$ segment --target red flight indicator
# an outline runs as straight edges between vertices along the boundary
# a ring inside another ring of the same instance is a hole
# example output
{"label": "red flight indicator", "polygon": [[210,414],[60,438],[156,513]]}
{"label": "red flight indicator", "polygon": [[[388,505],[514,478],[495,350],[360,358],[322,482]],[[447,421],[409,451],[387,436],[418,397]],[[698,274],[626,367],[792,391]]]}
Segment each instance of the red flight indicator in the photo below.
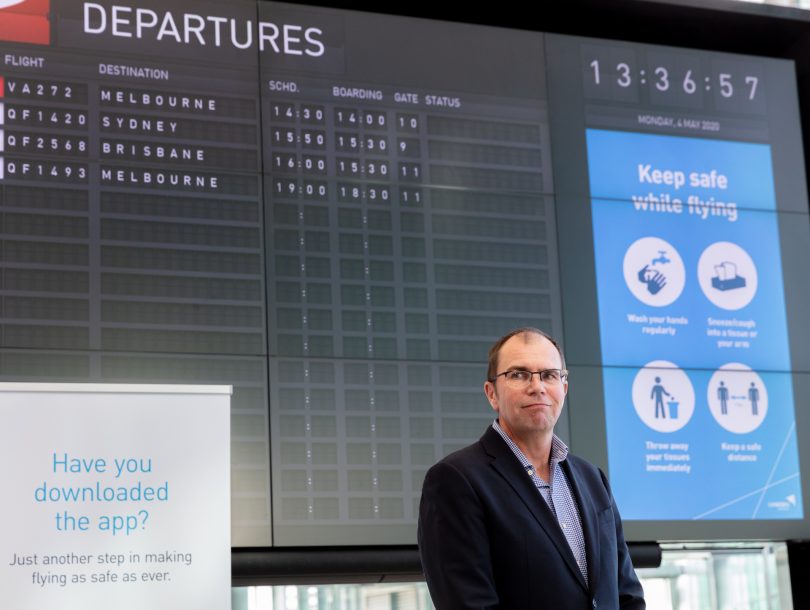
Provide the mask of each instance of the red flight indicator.
{"label": "red flight indicator", "polygon": [[50,10],[50,0],[0,0],[0,41],[19,42],[46,45],[50,45],[50,23],[48,18]]}

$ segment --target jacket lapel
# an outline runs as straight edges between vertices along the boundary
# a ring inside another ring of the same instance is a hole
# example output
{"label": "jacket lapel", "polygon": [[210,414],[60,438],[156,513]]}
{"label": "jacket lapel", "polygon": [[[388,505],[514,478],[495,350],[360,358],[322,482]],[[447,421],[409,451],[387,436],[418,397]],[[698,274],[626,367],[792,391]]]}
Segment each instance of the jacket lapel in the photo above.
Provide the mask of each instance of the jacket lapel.
{"label": "jacket lapel", "polygon": [[[481,444],[492,459],[490,465],[505,479],[537,521],[552,542],[563,559],[584,589],[588,589],[567,541],[554,515],[533,482],[507,444],[493,428],[489,427],[481,439]],[[589,534],[584,528],[584,517],[583,519],[583,532],[588,542]],[[588,551],[588,560],[590,566],[590,555]]]}
{"label": "jacket lapel", "polygon": [[600,565],[600,549],[599,540],[600,536],[597,512],[590,495],[582,494],[581,485],[582,477],[570,460],[565,459],[561,464],[569,483],[569,487],[573,493],[579,509],[586,549],[586,558],[588,569],[588,579],[590,591],[595,591],[600,577],[599,569]]}

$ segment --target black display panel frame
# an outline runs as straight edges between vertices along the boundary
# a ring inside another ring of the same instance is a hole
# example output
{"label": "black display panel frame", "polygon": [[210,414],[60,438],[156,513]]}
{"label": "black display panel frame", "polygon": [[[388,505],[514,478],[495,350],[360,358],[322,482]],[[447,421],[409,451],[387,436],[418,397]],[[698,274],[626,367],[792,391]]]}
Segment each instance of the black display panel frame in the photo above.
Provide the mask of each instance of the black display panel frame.
{"label": "black display panel frame", "polygon": [[[131,382],[134,378],[169,381],[207,380],[226,383],[238,378],[244,387],[240,397],[238,391],[234,410],[235,447],[238,464],[234,492],[241,509],[235,512],[241,521],[234,546],[301,545],[332,544],[354,546],[357,533],[346,531],[333,538],[313,534],[300,537],[274,537],[271,531],[271,503],[280,501],[283,491],[271,492],[270,470],[278,465],[278,455],[271,460],[270,440],[273,434],[281,434],[281,428],[273,428],[272,414],[264,407],[274,401],[270,396],[276,387],[267,380],[273,376],[264,363],[274,350],[262,336],[260,348],[252,347],[244,351],[230,347],[218,347],[202,358],[193,355],[194,350],[154,350],[155,342],[161,339],[159,329],[152,328],[153,334],[150,340],[131,349],[114,349],[107,353],[97,348],[86,351],[71,343],[55,349],[14,348],[4,354],[4,377],[10,379],[125,379]],[[587,168],[582,163],[586,151],[575,140],[554,149],[554,161],[557,181],[582,185],[584,189],[555,194],[558,202],[574,201],[571,211],[554,218],[553,204],[547,221],[556,222],[562,263],[561,292],[566,310],[562,335],[576,383],[572,384],[569,402],[570,435],[566,421],[561,421],[562,432],[575,451],[605,466],[607,452],[604,435],[594,434],[594,422],[599,422],[604,410],[594,408],[601,396],[601,380],[591,367],[600,364],[589,356],[599,352],[596,308],[588,309],[595,300],[592,251],[587,239],[583,241],[581,227],[591,227],[591,220],[583,202],[590,201],[587,189]],[[698,17],[706,23],[707,11],[686,7],[663,7],[657,3],[633,2],[612,8],[585,2],[571,5],[547,22],[535,24],[515,17],[516,11],[503,10],[496,13],[479,14],[474,10],[462,17],[468,21],[538,30],[532,33],[522,30],[515,37],[543,40],[540,30],[587,34],[654,43],[682,44],[682,35],[675,30]],[[735,14],[709,10],[708,23],[721,24],[730,21],[744,24],[747,32],[763,32],[767,34],[734,37],[724,33],[698,34],[690,41],[697,47],[751,52],[800,58],[806,24],[790,21],[778,36],[776,26],[786,24],[772,15],[754,14],[747,7]],[[786,538],[804,535],[808,530],[806,517],[796,528],[780,522],[767,522],[767,531],[755,524],[723,523],[720,529],[713,528],[717,521],[708,524],[649,522],[628,524],[628,532],[631,539]],[[218,62],[216,54],[206,54],[206,66],[196,67],[198,83],[205,83],[207,66],[215,71],[238,65],[247,72],[261,73],[255,55],[236,48],[227,48],[226,61]],[[122,37],[119,41],[130,46],[131,58],[146,66],[156,66],[167,56],[178,65],[192,66],[194,53],[174,53],[179,48],[170,44],[155,47],[145,56],[133,42]],[[800,243],[803,252],[808,242],[803,222],[806,211],[806,199],[798,208],[780,218],[780,232],[785,238],[783,243]],[[780,154],[779,161],[799,184],[789,188],[805,189],[801,150],[794,136],[790,140],[792,149],[773,149]],[[803,286],[794,286],[785,294],[789,323],[801,319],[802,304],[810,302],[810,297]],[[791,337],[791,356],[795,367],[797,362],[807,363],[809,346],[807,328]],[[524,52],[508,58],[509,52],[503,52],[511,64],[543,74],[542,42],[537,42],[538,56],[529,60]],[[571,105],[568,113],[560,112],[554,119],[559,130],[574,133],[585,127],[577,122],[578,108]],[[424,8],[402,6],[391,9],[419,17],[458,19],[459,15],[443,13],[438,7]],[[263,209],[247,211],[254,234],[258,223],[266,244],[272,223],[270,215]],[[441,36],[445,27],[454,33],[491,31],[455,23],[423,22],[423,26]],[[805,273],[801,264],[783,244],[782,261],[785,277],[801,277]],[[257,21],[269,3],[260,3],[258,12],[254,3],[245,1],[231,5],[241,18]],[[383,533],[363,542],[384,545],[410,542],[406,524],[392,537]],[[368,54],[387,41],[384,26],[375,30],[375,38],[366,41]],[[796,396],[801,396],[807,385],[804,375],[808,369],[803,363],[793,383]],[[77,32],[66,29],[54,38],[55,43],[69,45],[76,41]],[[559,296],[552,295],[553,322],[550,330],[559,334]],[[119,208],[115,221],[135,227],[132,216],[142,216],[144,212],[131,215]],[[381,53],[376,62],[379,72],[368,78],[387,79],[385,55]],[[470,55],[479,61],[490,62],[486,45],[482,44]],[[396,18],[367,15],[358,19],[381,24],[392,22]],[[810,426],[802,410],[796,407],[796,421],[801,430]],[[806,64],[798,61],[800,91],[806,82]],[[35,54],[32,47],[24,43],[14,46],[21,56]],[[403,79],[422,77],[415,63],[410,72],[403,68]],[[583,24],[579,18],[581,10],[590,10],[594,17],[590,24]],[[469,385],[470,396],[479,390],[471,382],[472,376],[462,376],[464,388]],[[101,316],[102,300],[88,304],[93,315]],[[261,281],[266,277],[263,269],[271,260],[269,253],[259,262]],[[490,76],[508,84],[510,78],[505,72],[497,76],[497,70],[490,70]],[[445,40],[435,47],[446,53],[453,45]],[[339,20],[348,13],[329,8],[334,19]],[[216,263],[224,270],[229,264],[229,253]],[[256,196],[263,196],[264,183],[257,178]],[[482,335],[475,340],[479,352],[488,340]],[[204,12],[199,3],[188,3],[189,11]],[[295,11],[320,15],[320,9],[312,7]],[[186,371],[177,377],[169,373],[174,365]],[[556,267],[551,266],[551,284],[558,282]],[[556,102],[561,108],[570,103],[570,98],[564,97]],[[223,314],[223,310],[213,308],[208,310],[213,317]],[[293,47],[302,41],[296,33],[292,33]],[[352,8],[380,10],[378,7],[356,5]],[[270,335],[267,321],[259,334]],[[305,62],[298,62],[311,78],[316,72],[306,70]],[[487,405],[480,399],[481,415],[486,414]],[[786,133],[795,132],[796,126],[783,126]],[[186,314],[175,310],[172,314],[176,320]],[[264,320],[270,315],[270,307],[265,303]],[[43,370],[32,372],[39,363],[46,363]],[[218,3],[204,3],[203,7],[226,6]],[[235,161],[224,157],[222,168]],[[447,446],[448,450],[462,442],[458,439]],[[430,85],[441,86],[441,78],[436,78]],[[195,91],[204,91],[204,85],[194,84]],[[784,179],[776,182],[777,189],[783,189]],[[74,219],[78,215],[68,213],[60,216]],[[96,334],[93,345],[103,346]],[[68,6],[53,0],[53,7]],[[471,49],[475,42],[472,34],[468,42]],[[410,494],[419,486],[414,480]],[[158,2],[146,6],[159,9]],[[807,473],[806,457],[801,465]],[[555,58],[547,57],[545,63],[552,63]],[[108,305],[109,315],[117,315]],[[230,219],[242,228],[240,220]],[[258,77],[257,87],[265,80]],[[251,207],[248,202],[242,201],[245,208]],[[655,24],[648,18],[657,16]],[[777,198],[784,201],[784,196],[778,193]],[[67,298],[72,299],[77,295],[70,293]],[[95,219],[88,226],[95,228]],[[251,309],[250,316],[255,316],[255,309]],[[206,306],[201,301],[194,306]],[[551,86],[550,96],[556,95]],[[89,52],[85,48],[76,53]],[[195,328],[185,330],[193,334]],[[103,43],[97,49],[104,51]],[[309,50],[318,50],[314,44]],[[805,499],[808,489],[803,488]]]}

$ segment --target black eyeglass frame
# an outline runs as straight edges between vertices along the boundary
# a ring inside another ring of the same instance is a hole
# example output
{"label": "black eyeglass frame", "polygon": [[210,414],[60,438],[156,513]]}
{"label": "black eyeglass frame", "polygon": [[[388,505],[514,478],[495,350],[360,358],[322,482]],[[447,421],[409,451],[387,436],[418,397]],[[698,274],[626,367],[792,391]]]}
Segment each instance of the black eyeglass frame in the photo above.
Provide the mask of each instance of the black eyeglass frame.
{"label": "black eyeglass frame", "polygon": [[[568,377],[568,370],[556,368],[533,371],[519,369],[511,369],[497,374],[492,378],[487,380],[492,383],[495,383],[498,377],[504,376],[507,381],[521,381],[529,385],[534,375],[538,375],[542,383],[561,383],[567,381]],[[544,376],[555,371],[559,378],[558,380],[553,378],[549,381],[544,380]],[[508,378],[509,374],[529,374],[529,378],[523,379],[518,377]]]}

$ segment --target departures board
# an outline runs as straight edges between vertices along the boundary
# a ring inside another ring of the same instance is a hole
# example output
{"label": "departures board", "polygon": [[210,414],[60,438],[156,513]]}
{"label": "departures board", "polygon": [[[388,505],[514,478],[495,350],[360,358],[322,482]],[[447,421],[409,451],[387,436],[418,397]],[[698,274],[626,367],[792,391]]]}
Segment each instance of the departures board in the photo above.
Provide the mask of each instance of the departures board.
{"label": "departures board", "polygon": [[[692,229],[665,223],[655,236],[635,227],[614,201],[664,209],[680,175],[676,160],[725,157],[708,179],[734,187],[735,214],[760,219],[745,230],[767,236],[769,273],[758,274],[769,299],[749,295],[758,312],[738,319],[772,325],[770,355],[783,380],[807,361],[791,352],[792,310],[806,297],[794,288],[797,269],[778,256],[788,226],[796,233],[791,252],[806,255],[807,208],[795,104],[756,100],[754,117],[728,106],[722,132],[661,135],[660,115],[634,123],[645,104],[691,103],[691,120],[718,121],[695,105],[691,85],[714,85],[718,93],[738,85],[749,96],[753,76],[760,91],[793,83],[790,63],[693,52],[688,57],[719,67],[707,78],[678,73],[681,98],[631,93],[625,83],[644,79],[627,54],[675,52],[499,29],[266,2],[80,2],[28,0],[0,10],[0,206],[0,376],[5,380],[232,384],[232,505],[234,546],[413,544],[422,478],[432,462],[478,438],[495,416],[482,393],[488,347],[495,338],[516,326],[535,325],[563,340],[572,372],[571,427],[563,420],[558,431],[615,477],[665,450],[624,453],[635,441],[663,444],[669,439],[615,436],[627,420],[642,426],[648,413],[624,408],[633,401],[623,379],[679,358],[662,339],[668,331],[645,331],[639,353],[609,334],[686,323],[616,323],[610,312],[649,317],[677,280],[634,268],[622,289],[620,235],[671,259],[669,244]],[[753,402],[795,428],[793,382],[767,382]],[[804,518],[796,441],[784,448],[795,504],[767,518],[801,523]],[[619,476],[616,498],[632,506],[630,521],[691,519],[696,515],[645,510]],[[702,371],[736,361],[756,370],[763,362],[739,354],[718,364],[704,345],[699,358],[677,363]],[[701,204],[682,201],[683,217],[718,214],[720,194],[697,191]],[[647,181],[637,204],[620,187],[625,165]],[[664,469],[650,472],[694,495],[703,478],[675,477]],[[634,297],[633,273],[644,277],[639,307],[631,310],[616,301]],[[786,188],[785,171],[767,168],[788,150],[795,174]],[[792,125],[778,142],[767,123],[775,115]],[[724,295],[738,291],[730,266],[722,266]],[[723,62],[746,62],[754,67],[733,77]],[[684,311],[655,311],[676,320],[694,316],[689,303]],[[726,400],[744,402],[738,383]],[[791,223],[773,221],[782,210],[794,215]],[[760,442],[731,429],[743,445]],[[712,408],[696,397],[692,411]],[[672,446],[696,441],[671,436]],[[718,241],[734,241],[718,228]]]}

